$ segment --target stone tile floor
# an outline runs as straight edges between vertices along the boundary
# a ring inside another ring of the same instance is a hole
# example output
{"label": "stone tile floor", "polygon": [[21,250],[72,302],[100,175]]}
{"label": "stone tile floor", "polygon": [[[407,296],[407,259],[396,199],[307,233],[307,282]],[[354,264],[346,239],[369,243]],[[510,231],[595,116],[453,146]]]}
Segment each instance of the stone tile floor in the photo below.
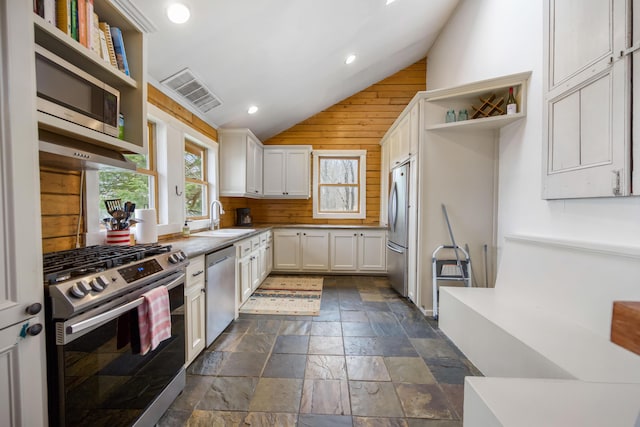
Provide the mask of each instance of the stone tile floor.
{"label": "stone tile floor", "polygon": [[160,421],[159,426],[334,426],[453,427],[462,425],[464,376],[481,374],[437,328],[437,323],[425,317],[411,304],[397,294],[383,277],[361,276],[326,276],[324,283],[320,316],[242,315],[204,352],[189,366],[186,387]]}

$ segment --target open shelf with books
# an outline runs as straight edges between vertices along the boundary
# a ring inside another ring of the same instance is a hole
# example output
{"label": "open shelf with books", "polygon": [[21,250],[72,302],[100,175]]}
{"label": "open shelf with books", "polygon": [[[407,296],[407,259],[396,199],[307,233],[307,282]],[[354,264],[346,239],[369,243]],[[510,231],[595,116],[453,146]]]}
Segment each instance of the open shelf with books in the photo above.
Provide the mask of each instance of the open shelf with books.
{"label": "open shelf with books", "polygon": [[91,3],[100,23],[104,23],[110,28],[116,27],[119,31],[120,49],[124,48],[129,75],[114,65],[100,54],[74,38],[37,14],[33,12],[34,39],[35,43],[86,72],[97,79],[120,91],[120,112],[124,117],[124,141],[62,120],[53,120],[54,118],[45,114],[38,114],[39,126],[48,131],[75,138],[79,140],[99,145],[106,139],[123,152],[147,152],[147,137],[146,114],[147,92],[145,66],[145,34],[110,0],[93,0]]}

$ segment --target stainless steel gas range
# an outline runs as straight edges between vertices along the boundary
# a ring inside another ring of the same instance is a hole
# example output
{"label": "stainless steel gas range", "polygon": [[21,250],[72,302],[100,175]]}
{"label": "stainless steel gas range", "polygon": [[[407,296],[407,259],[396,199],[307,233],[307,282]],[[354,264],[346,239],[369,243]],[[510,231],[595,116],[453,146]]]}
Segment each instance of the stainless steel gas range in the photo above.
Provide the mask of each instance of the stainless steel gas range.
{"label": "stainless steel gas range", "polygon": [[[49,397],[49,421],[51,426],[110,425],[125,426],[132,425],[143,426],[154,425],[185,385],[184,281],[188,259],[184,253],[162,245],[137,245],[133,246],[94,246],[44,255],[44,267],[47,317],[47,354]],[[166,286],[169,292],[171,319],[171,338],[164,341],[154,350],[142,355],[139,351],[139,336],[137,332],[137,307],[143,303],[143,293],[159,286]]]}

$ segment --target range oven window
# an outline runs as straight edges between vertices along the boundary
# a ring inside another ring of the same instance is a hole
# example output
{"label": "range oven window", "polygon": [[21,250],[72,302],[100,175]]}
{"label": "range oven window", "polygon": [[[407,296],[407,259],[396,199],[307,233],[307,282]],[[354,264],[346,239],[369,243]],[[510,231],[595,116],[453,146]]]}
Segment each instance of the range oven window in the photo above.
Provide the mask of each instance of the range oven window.
{"label": "range oven window", "polygon": [[131,324],[129,316],[137,316],[136,308],[65,345],[57,345],[58,392],[50,392],[51,400],[55,400],[54,396],[60,396],[56,411],[59,407],[59,424],[52,418],[51,425],[70,426],[113,425],[131,425],[167,386],[185,364],[184,284],[169,290],[172,327],[172,337],[162,342],[156,349],[143,356],[132,350],[135,345],[135,339],[130,333]]}

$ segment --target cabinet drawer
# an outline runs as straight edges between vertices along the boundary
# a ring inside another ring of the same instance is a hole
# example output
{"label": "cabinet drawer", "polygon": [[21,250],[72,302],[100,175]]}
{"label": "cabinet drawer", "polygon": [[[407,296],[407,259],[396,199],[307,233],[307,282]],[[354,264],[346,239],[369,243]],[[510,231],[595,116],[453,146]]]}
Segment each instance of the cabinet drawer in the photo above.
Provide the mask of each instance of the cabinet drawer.
{"label": "cabinet drawer", "polygon": [[259,235],[259,240],[260,238],[259,244],[261,245],[265,245],[269,239],[268,238],[269,233],[263,233]]}
{"label": "cabinet drawer", "polygon": [[198,287],[199,286],[204,286],[205,276],[205,262],[204,255],[203,255],[190,259],[190,263],[187,267],[186,272],[186,288]]}
{"label": "cabinet drawer", "polygon": [[260,244],[260,237],[258,236],[251,238],[251,246],[252,250],[257,250]]}
{"label": "cabinet drawer", "polygon": [[238,258],[242,258],[246,256],[251,252],[252,248],[252,239],[246,239],[235,244],[238,250],[237,255]]}

